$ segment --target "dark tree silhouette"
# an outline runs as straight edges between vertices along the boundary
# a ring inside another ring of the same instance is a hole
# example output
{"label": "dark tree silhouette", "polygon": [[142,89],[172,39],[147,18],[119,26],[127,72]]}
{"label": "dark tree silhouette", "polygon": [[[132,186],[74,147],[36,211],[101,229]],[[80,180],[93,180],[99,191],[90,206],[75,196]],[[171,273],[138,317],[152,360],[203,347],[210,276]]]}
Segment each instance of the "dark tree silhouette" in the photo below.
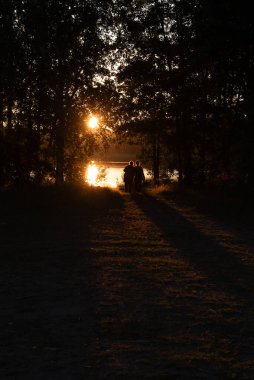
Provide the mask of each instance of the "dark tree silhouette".
{"label": "dark tree silhouette", "polygon": [[[227,181],[254,186],[254,169],[253,134],[254,112],[253,22],[249,3],[241,7],[236,1],[223,0],[215,3],[211,0],[151,0],[111,1],[51,0],[44,2],[33,0],[0,0],[1,58],[0,63],[0,185],[21,181],[43,181],[47,175],[54,176],[59,184],[66,180],[73,181],[98,142],[84,127],[84,117],[93,111],[103,114],[104,122],[116,125],[123,138],[134,138],[143,144],[151,162],[155,183],[159,181],[160,168],[178,170],[180,182],[189,183],[210,181]],[[100,145],[108,145],[101,134]]]}
{"label": "dark tree silhouette", "polygon": [[[122,91],[122,111],[131,116],[131,122],[125,123],[122,129],[131,133],[140,131],[148,143],[152,135],[163,136],[159,145],[166,145],[169,156],[179,173],[179,180],[189,184],[195,181],[217,180],[252,181],[253,165],[252,143],[253,139],[253,107],[249,107],[253,99],[253,23],[251,19],[249,5],[239,8],[237,2],[224,0],[216,4],[210,0],[204,1],[193,0],[185,1],[143,1],[133,0],[127,5],[119,1],[119,6],[121,18],[120,27],[125,40],[125,66],[120,70],[119,81]],[[160,164],[154,153],[154,168]],[[155,143],[150,149],[156,152]],[[158,177],[158,168],[153,173]]]}
{"label": "dark tree silhouette", "polygon": [[[61,184],[70,166],[66,164],[66,159],[84,161],[86,154],[91,153],[94,148],[96,141],[85,132],[84,118],[91,110],[96,94],[100,97],[101,87],[95,84],[97,76],[101,75],[100,61],[104,53],[106,42],[102,35],[101,30],[108,16],[108,1],[93,3],[89,1],[56,1],[50,0],[45,2],[25,0],[20,1],[1,2],[1,22],[2,36],[1,75],[1,138],[0,143],[6,148],[2,151],[1,162],[1,178],[7,173],[12,174],[10,180],[19,179],[26,180],[31,174],[39,180],[45,171],[55,173],[57,183]],[[109,82],[105,88],[110,91]]]}

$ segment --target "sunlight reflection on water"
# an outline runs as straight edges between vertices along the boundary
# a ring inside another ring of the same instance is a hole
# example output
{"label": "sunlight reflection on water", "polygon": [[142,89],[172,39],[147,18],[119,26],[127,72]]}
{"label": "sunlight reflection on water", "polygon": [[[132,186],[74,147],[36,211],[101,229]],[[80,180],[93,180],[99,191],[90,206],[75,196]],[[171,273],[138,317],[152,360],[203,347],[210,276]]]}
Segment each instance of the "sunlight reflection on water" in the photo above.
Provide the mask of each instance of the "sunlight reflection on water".
{"label": "sunlight reflection on water", "polygon": [[[105,162],[95,163],[93,160],[86,168],[85,180],[89,185],[93,186],[108,187],[115,188],[119,187],[123,185],[123,171],[124,167],[129,163],[125,162]],[[148,170],[144,169],[146,178],[150,178]]]}

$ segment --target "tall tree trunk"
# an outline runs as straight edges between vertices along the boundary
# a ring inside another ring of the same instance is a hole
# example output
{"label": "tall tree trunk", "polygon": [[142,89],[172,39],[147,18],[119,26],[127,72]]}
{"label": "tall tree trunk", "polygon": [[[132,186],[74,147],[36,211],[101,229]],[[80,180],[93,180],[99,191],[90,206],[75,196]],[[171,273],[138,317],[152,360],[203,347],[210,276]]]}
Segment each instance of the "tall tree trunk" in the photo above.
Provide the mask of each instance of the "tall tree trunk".
{"label": "tall tree trunk", "polygon": [[66,127],[65,122],[64,107],[63,92],[63,88],[60,86],[58,93],[57,119],[56,124],[56,185],[61,186],[64,182],[64,163],[65,159],[64,155],[65,143],[65,131]]}
{"label": "tall tree trunk", "polygon": [[159,175],[160,157],[160,151],[159,140],[157,135],[156,134],[153,138],[153,176],[154,184],[157,185],[159,184]]}
{"label": "tall tree trunk", "polygon": [[183,164],[182,155],[180,150],[178,146],[178,155],[177,153],[178,161],[178,180],[179,184],[182,184],[183,182]]}
{"label": "tall tree trunk", "polygon": [[181,141],[183,148],[183,180],[185,185],[192,185],[193,181],[193,173],[192,152],[192,135],[191,126],[190,115],[186,112],[182,114],[181,127],[182,141]]}
{"label": "tall tree trunk", "polygon": [[184,153],[184,184],[189,186],[192,185],[193,181],[193,176],[192,157],[191,148],[188,144],[188,146],[185,146]]}
{"label": "tall tree trunk", "polygon": [[206,158],[207,154],[206,149],[206,123],[207,125],[206,114],[202,111],[201,110],[200,121],[199,119],[200,124],[201,134],[201,138],[200,157],[200,166],[198,175],[201,184],[204,184],[206,180]]}
{"label": "tall tree trunk", "polygon": [[1,93],[0,95],[0,186],[2,186],[4,184],[5,180],[5,156],[3,146],[4,148],[4,132],[3,119],[4,115],[3,108],[3,97]]}
{"label": "tall tree trunk", "polygon": [[11,95],[9,95],[7,101],[7,126],[8,132],[11,132],[12,130],[13,112],[13,100]]}
{"label": "tall tree trunk", "polygon": [[[248,117],[248,125],[247,134],[249,142],[254,142],[253,141],[254,137],[254,132],[253,128],[254,124],[254,106],[253,108],[254,100],[254,87],[253,83],[254,79],[254,63],[250,60],[248,75],[248,87],[246,97],[246,102]],[[251,143],[247,146],[248,155],[247,162],[247,180],[248,186],[253,192],[254,188],[254,157],[253,144]],[[253,45],[251,46],[254,46],[254,42],[253,40]],[[252,49],[251,48],[253,54],[253,47]]]}
{"label": "tall tree trunk", "polygon": [[62,185],[64,182],[64,123],[59,120],[56,127],[56,185]]}
{"label": "tall tree trunk", "polygon": [[183,184],[184,173],[183,164],[183,138],[182,127],[182,123],[179,117],[176,120],[176,148],[177,154],[178,168],[177,166],[178,172],[178,180],[179,184]]}

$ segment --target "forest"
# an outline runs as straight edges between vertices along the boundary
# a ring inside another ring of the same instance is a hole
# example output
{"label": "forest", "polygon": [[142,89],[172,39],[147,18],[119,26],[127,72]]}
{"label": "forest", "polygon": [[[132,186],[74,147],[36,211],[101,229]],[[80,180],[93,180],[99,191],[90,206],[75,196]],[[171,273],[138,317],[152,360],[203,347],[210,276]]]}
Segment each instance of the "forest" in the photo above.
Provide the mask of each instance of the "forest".
{"label": "forest", "polygon": [[[187,185],[225,182],[253,189],[254,183],[254,41],[253,16],[248,2],[244,3],[234,0],[222,0],[218,2],[210,0],[46,0],[0,0],[0,32],[1,36],[0,75],[0,187],[29,183],[43,184],[53,180],[57,184],[82,181],[83,166],[97,149],[107,149],[111,139],[108,129],[112,130],[119,141],[131,141],[142,146],[142,158],[152,169],[155,183],[159,182],[162,171],[179,173],[179,182]],[[85,126],[85,119],[92,114],[99,114],[105,127],[95,135],[90,133]]]}

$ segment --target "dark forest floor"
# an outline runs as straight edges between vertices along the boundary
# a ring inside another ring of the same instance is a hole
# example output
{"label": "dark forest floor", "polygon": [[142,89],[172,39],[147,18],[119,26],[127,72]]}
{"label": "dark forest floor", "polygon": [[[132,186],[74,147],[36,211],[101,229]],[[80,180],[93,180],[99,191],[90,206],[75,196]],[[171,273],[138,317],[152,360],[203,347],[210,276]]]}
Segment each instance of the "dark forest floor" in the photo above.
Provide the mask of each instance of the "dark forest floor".
{"label": "dark forest floor", "polygon": [[233,205],[225,208],[219,202],[184,193],[122,194],[101,189],[65,190],[59,193],[51,189],[43,192],[4,193],[0,194],[0,261],[0,379],[62,380],[67,379],[151,379],[155,380],[166,379],[184,380],[195,379],[233,379],[250,380],[254,378],[254,237],[252,220],[244,217],[244,213],[231,213]]}

